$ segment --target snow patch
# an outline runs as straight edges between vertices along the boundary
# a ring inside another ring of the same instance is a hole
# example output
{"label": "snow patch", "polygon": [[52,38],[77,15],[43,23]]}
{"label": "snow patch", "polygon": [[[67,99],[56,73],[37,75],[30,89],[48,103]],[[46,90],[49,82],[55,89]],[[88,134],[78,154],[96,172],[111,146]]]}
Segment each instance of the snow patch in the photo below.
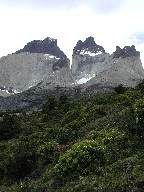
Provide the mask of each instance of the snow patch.
{"label": "snow patch", "polygon": [[9,94],[11,94],[7,91],[9,90],[0,89],[0,91],[5,92]]}
{"label": "snow patch", "polygon": [[[5,92],[9,94],[16,94],[21,92],[16,90],[10,89],[12,90],[4,89],[0,89],[0,91]],[[10,93],[10,91],[11,91],[11,92]]]}
{"label": "snow patch", "polygon": [[94,77],[93,76],[89,77],[86,77],[88,78],[84,77],[76,81],[76,84],[83,84],[90,80],[90,79]]}
{"label": "snow patch", "polygon": [[80,54],[83,55],[89,54],[87,55],[91,56],[95,56],[98,55],[102,53],[103,52],[99,51],[95,53],[90,51],[86,49],[82,49],[84,50],[81,50]]}
{"label": "snow patch", "polygon": [[31,85],[27,88],[29,89],[34,86]]}
{"label": "snow patch", "polygon": [[21,93],[20,91],[14,90],[13,89],[14,94]]}
{"label": "snow patch", "polygon": [[58,60],[61,59],[53,55],[49,54],[44,54],[45,59],[47,59],[45,60],[49,59],[47,60],[54,59]]}
{"label": "snow patch", "polygon": [[56,41],[56,39],[52,38],[49,37],[49,40],[52,41]]}

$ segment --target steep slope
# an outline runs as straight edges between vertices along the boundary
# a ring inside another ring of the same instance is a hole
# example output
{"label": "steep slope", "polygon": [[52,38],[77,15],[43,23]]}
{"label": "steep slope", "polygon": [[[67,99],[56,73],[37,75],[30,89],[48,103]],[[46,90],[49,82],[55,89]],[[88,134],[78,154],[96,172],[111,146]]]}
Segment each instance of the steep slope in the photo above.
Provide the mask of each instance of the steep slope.
{"label": "steep slope", "polygon": [[71,75],[69,64],[69,60],[66,56],[60,49],[57,45],[57,41],[53,39],[49,38],[44,39],[46,40],[40,41],[33,41],[29,43],[22,49],[13,54],[3,57],[0,60],[0,86],[4,89],[8,91],[9,93],[13,93],[22,92],[38,84],[43,84],[44,81],[45,86],[48,87],[48,85],[52,88],[57,85],[62,86],[68,86],[72,85],[73,81],[73,79]]}
{"label": "steep slope", "polygon": [[[79,51],[79,48],[76,44],[76,46],[73,51],[72,66],[72,72],[74,75],[76,79],[76,83],[79,84],[83,84],[83,87],[88,87],[95,84],[101,84],[104,86],[111,86],[113,87],[119,85],[117,84],[122,84],[125,86],[132,86],[132,87],[138,84],[144,77],[144,72],[140,58],[140,53],[136,50],[134,45],[130,46],[127,46],[122,49],[121,48],[117,46],[115,52],[111,55],[105,52],[103,47],[98,45],[94,42],[92,43],[87,43],[87,47],[83,46],[80,52],[76,51],[77,46]],[[97,51],[93,51],[91,44],[93,45],[95,44],[95,50]],[[90,42],[91,40],[93,38],[90,38]]]}
{"label": "steep slope", "polygon": [[[0,58],[0,111],[22,109],[30,109],[41,108],[43,104],[46,100],[49,94],[59,95],[59,91],[64,92],[62,91],[68,92],[69,95],[73,95],[77,94],[77,91],[82,94],[101,94],[113,91],[115,86],[122,84],[129,87],[133,87],[144,79],[144,72],[140,58],[140,53],[136,50],[134,46],[127,46],[122,49],[117,46],[116,51],[112,54],[106,53],[103,47],[96,44],[93,37],[89,37],[83,42],[79,40],[73,50],[72,63],[72,68],[70,69],[70,61],[57,45],[57,40],[49,38],[44,39],[43,41],[37,40],[30,42],[22,49],[13,54]],[[20,94],[13,94],[18,93]]]}
{"label": "steep slope", "polygon": [[62,94],[59,98],[55,97],[50,97],[45,104],[42,111],[33,111],[26,113],[20,111],[0,113],[0,147],[0,192],[78,192],[144,192],[144,153],[143,149],[144,141],[144,81],[140,84],[135,89],[127,88],[110,95],[102,97],[93,96],[81,97],[75,100]]}

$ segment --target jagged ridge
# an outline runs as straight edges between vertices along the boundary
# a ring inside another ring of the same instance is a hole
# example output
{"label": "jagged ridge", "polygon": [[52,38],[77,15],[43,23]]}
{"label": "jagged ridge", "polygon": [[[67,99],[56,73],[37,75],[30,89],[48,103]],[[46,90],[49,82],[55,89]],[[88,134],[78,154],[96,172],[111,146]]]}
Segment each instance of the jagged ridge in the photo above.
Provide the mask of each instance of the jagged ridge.
{"label": "jagged ridge", "polygon": [[126,46],[122,49],[118,46],[116,46],[116,50],[113,54],[113,58],[117,58],[121,57],[124,58],[133,56],[140,57],[140,53],[138,50],[137,52],[134,45],[130,46]]}
{"label": "jagged ridge", "polygon": [[90,51],[92,53],[96,53],[101,52],[105,53],[105,51],[103,47],[99,45],[96,44],[93,37],[89,36],[91,37],[85,38],[87,39],[83,42],[80,40],[79,40],[73,50],[73,55],[77,55],[81,53],[81,51],[87,52]]}
{"label": "jagged ridge", "polygon": [[57,45],[57,39],[53,39],[49,37],[45,38],[45,39],[41,41],[42,40],[34,40],[28,43],[24,47],[24,48],[17,51],[16,50],[17,55],[19,53],[25,52],[34,53],[39,53],[50,54],[60,58],[67,58],[63,51],[61,51],[59,47]]}
{"label": "jagged ridge", "polygon": [[[81,88],[83,92],[91,90],[97,94],[110,91],[119,84],[123,84],[125,86],[131,86],[133,87],[139,83],[144,77],[144,72],[140,58],[140,53],[136,50],[134,45],[130,46],[127,46],[122,49],[117,46],[115,52],[111,55],[105,52],[104,48],[101,46],[96,44],[93,37],[88,37],[83,43],[80,39],[73,50],[72,68],[70,70],[69,60],[57,45],[57,40],[52,39],[48,37],[42,41],[38,40],[30,42],[22,49],[16,52],[16,54],[9,55],[0,59],[0,90],[5,91],[8,93],[13,94],[18,90],[22,91],[24,93],[19,94],[18,93],[19,97],[15,97],[14,100],[10,98],[4,102],[0,102],[4,104],[0,108],[6,109],[4,108],[5,103],[8,109],[11,102],[15,104],[11,106],[18,105],[14,101],[19,99],[19,104],[18,108],[23,108],[26,104],[29,109],[29,103],[25,104],[26,103],[22,104],[25,97],[25,91],[30,89],[33,96],[34,102],[37,101],[38,96],[37,94],[37,90],[53,90],[58,87],[69,88],[71,89],[77,86]],[[30,100],[31,103],[31,97]]]}

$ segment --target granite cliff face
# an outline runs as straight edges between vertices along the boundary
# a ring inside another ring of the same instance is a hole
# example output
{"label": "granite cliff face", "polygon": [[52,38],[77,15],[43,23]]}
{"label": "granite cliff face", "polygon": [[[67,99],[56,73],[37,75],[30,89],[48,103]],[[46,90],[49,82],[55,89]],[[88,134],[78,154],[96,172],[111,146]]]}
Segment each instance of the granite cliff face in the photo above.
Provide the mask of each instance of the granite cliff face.
{"label": "granite cliff face", "polygon": [[114,87],[120,84],[122,84],[125,86],[132,86],[132,87],[139,83],[143,78],[144,80],[144,72],[140,58],[140,53],[136,50],[134,45],[130,46],[127,46],[122,49],[118,46],[116,47],[116,51],[112,54],[111,55],[105,52],[103,47],[101,46],[96,46],[100,49],[96,49],[99,51],[91,51],[91,45],[86,47],[84,47],[80,49],[84,51],[77,52],[76,49],[77,46],[74,48],[72,60],[72,72],[76,80],[77,85],[78,84],[83,84],[83,87],[88,87],[94,84],[100,84],[102,85]]}
{"label": "granite cliff face", "polygon": [[66,56],[60,49],[57,45],[57,41],[53,39],[47,38],[42,41],[33,41],[29,43],[22,49],[13,54],[0,58],[0,86],[2,91],[7,90],[8,93],[16,93],[25,91],[34,86],[41,84],[47,88],[51,88],[57,86],[71,86],[74,81],[72,77],[69,64],[69,60]]}
{"label": "granite cliff face", "polygon": [[65,54],[60,49],[57,45],[57,40],[49,38],[44,39],[43,41],[37,40],[31,42],[15,53],[4,57],[0,58],[0,111],[18,109],[23,108],[27,109],[38,108],[46,101],[48,93],[52,91],[56,95],[61,88],[69,91],[71,96],[78,87],[82,93],[92,93],[100,94],[105,92],[112,91],[114,87],[120,84],[127,86],[133,87],[144,79],[144,72],[140,58],[140,53],[136,50],[134,45],[125,47],[122,49],[117,45],[116,50],[113,54],[106,53],[103,47],[96,44],[93,37],[89,37],[83,42],[79,40],[73,50],[72,63],[71,70],[69,60]]}

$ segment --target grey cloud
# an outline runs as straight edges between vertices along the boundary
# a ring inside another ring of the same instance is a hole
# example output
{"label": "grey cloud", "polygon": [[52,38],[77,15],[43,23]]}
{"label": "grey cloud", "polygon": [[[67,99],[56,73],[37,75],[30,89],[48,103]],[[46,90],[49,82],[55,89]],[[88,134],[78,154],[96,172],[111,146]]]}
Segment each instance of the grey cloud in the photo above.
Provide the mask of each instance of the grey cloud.
{"label": "grey cloud", "polygon": [[107,14],[109,13],[118,11],[124,4],[124,2],[127,2],[123,0],[94,0],[92,3],[92,8],[97,12],[100,14]]}
{"label": "grey cloud", "polygon": [[84,1],[82,0],[71,0],[73,1],[65,0],[60,0],[62,1],[58,0],[20,0],[22,1],[16,0],[10,0],[12,1],[7,0],[3,1],[4,0],[0,0],[0,4],[2,5],[11,6],[17,6],[17,7],[21,6],[26,7],[30,6],[30,7],[34,6],[32,7],[46,8],[50,8],[67,7],[72,8],[82,3],[83,2],[85,2],[85,0]]}
{"label": "grey cloud", "polygon": [[133,34],[129,37],[129,41],[133,42],[137,44],[143,44],[144,42],[144,32],[138,32]]}
{"label": "grey cloud", "polygon": [[135,38],[140,42],[138,43],[143,43],[144,41],[144,32],[140,32],[140,33],[135,34]]}
{"label": "grey cloud", "polygon": [[57,0],[49,1],[43,0],[40,2],[46,5],[48,5],[54,8],[61,7],[65,8],[72,9],[81,5],[86,5],[90,7],[91,7],[92,10],[100,14],[106,14],[112,12],[114,12],[120,9],[124,4],[125,1],[126,3],[126,0],[69,0],[71,1],[67,0],[60,0],[62,1]]}
{"label": "grey cloud", "polygon": [[88,5],[94,11],[100,14],[105,14],[116,11],[123,5],[126,0],[60,0],[22,0],[21,1],[15,0],[11,0],[13,1],[6,0],[4,1],[0,0],[0,4],[1,3],[8,6],[16,6],[31,7],[35,8],[35,7],[39,8],[50,9],[58,9],[62,8],[67,9],[72,9],[81,5]]}

